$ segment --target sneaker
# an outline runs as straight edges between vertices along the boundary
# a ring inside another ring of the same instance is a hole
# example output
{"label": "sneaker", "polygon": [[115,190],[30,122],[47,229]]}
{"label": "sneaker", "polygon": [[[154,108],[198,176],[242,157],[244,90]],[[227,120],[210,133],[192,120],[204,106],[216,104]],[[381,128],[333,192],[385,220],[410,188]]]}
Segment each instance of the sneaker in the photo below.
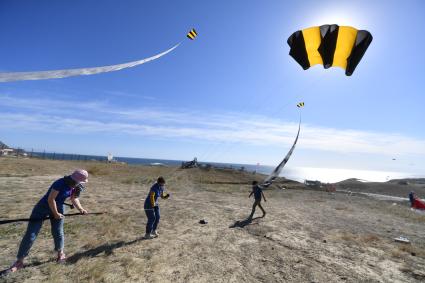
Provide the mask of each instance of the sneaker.
{"label": "sneaker", "polygon": [[23,268],[24,266],[24,265],[22,261],[16,261],[7,271],[7,273],[12,273],[17,271]]}
{"label": "sneaker", "polygon": [[61,264],[66,262],[66,257],[65,253],[62,252],[58,254],[56,261],[57,263]]}
{"label": "sneaker", "polygon": [[152,239],[155,237],[152,235],[147,233],[141,238],[146,239]]}
{"label": "sneaker", "polygon": [[152,232],[151,235],[155,237],[158,237],[159,235],[157,231],[156,230]]}

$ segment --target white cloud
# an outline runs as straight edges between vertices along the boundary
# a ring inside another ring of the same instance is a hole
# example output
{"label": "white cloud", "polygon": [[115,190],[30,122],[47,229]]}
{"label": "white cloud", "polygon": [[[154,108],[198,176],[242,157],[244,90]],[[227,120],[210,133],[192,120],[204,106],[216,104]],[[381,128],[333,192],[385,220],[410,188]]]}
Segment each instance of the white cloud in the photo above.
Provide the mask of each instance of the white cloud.
{"label": "white cloud", "polygon": [[[0,96],[0,128],[40,131],[47,132],[100,133],[149,136],[153,137],[198,140],[255,145],[260,146],[288,146],[292,143],[297,131],[298,124],[270,118],[263,116],[255,116],[238,113],[205,113],[194,111],[176,110],[172,112],[165,109],[118,109],[101,101],[94,101],[83,104],[76,104],[69,101],[25,99],[21,99],[9,96]],[[327,128],[308,124],[302,125],[299,148],[346,153],[365,153],[391,155],[398,154],[416,154],[425,155],[425,140],[417,139],[395,133],[384,133],[344,129]]]}

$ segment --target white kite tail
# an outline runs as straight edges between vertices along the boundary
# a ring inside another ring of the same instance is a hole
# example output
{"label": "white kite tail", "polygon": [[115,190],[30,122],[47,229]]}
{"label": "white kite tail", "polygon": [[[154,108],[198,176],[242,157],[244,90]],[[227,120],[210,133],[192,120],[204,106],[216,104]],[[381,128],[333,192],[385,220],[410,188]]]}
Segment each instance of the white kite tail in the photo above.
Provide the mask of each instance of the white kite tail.
{"label": "white kite tail", "polygon": [[8,82],[15,81],[32,80],[55,79],[83,75],[90,75],[109,72],[116,71],[137,66],[157,59],[169,53],[178,47],[181,44],[179,43],[167,50],[154,56],[139,60],[120,64],[104,66],[96,67],[85,68],[71,69],[57,70],[47,71],[23,72],[16,72],[0,73],[0,82]]}
{"label": "white kite tail", "polygon": [[261,186],[263,187],[267,187],[271,185],[275,179],[279,176],[282,170],[288,161],[292,154],[294,150],[298,140],[300,131],[301,121],[301,115],[300,117],[298,131],[294,142],[291,148],[285,157],[280,163],[267,178],[263,181]]}

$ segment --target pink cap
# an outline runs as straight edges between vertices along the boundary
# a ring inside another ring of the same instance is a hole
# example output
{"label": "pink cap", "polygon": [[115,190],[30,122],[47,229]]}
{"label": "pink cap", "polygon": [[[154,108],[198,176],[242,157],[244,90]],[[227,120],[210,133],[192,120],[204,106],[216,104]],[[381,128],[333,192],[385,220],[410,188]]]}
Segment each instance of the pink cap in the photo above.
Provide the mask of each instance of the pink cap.
{"label": "pink cap", "polygon": [[80,183],[84,183],[88,182],[88,172],[85,170],[81,169],[77,169],[72,173],[71,177],[75,182]]}

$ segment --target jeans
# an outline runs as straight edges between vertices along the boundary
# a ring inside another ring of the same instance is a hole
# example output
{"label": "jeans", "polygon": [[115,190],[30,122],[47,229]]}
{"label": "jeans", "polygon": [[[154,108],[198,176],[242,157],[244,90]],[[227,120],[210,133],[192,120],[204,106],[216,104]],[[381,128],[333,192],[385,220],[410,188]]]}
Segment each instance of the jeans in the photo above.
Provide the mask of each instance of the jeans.
{"label": "jeans", "polygon": [[145,213],[148,219],[148,221],[146,227],[146,234],[149,234],[157,229],[158,224],[160,219],[160,211],[159,206],[155,206],[154,208],[150,209],[145,209]]}
{"label": "jeans", "polygon": [[259,206],[263,213],[263,217],[264,217],[266,213],[262,206],[261,205],[261,199],[255,199],[254,203],[253,204],[251,213],[249,217],[250,218],[252,219],[254,215],[256,207],[257,206]]}
{"label": "jeans", "polygon": [[[60,251],[64,249],[64,244],[63,219],[58,220],[54,219],[54,218],[47,203],[39,201],[34,208],[30,217],[31,221],[29,221],[26,232],[20,244],[19,250],[17,256],[18,260],[27,256],[43,224],[43,220],[41,220],[47,216],[50,216],[51,227],[51,231],[54,241],[55,251]],[[63,205],[57,205],[58,212],[63,214],[64,209]]]}

